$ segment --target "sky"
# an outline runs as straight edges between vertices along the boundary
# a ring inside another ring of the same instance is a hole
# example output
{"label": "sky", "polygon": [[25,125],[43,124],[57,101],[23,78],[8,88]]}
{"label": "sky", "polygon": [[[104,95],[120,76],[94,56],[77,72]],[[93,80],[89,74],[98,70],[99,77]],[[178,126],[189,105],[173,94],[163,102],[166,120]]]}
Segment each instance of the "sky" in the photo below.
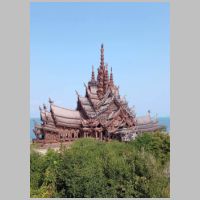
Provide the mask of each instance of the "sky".
{"label": "sky", "polygon": [[92,65],[94,66],[96,76],[100,61],[100,47],[103,42],[104,45],[104,53],[105,61],[108,65],[109,70],[112,66],[115,84],[119,86],[120,95],[125,97],[128,102],[130,107],[135,106],[135,111],[137,116],[145,115],[149,109],[154,117],[157,113],[159,117],[165,117],[170,115],[170,44],[169,3],[66,3],[40,3],[32,2],[30,8],[30,115],[32,117],[39,117],[39,105],[46,104],[49,109],[48,97],[51,97],[55,104],[66,108],[75,109],[77,102],[76,89],[80,95],[85,95],[84,83],[90,81]]}

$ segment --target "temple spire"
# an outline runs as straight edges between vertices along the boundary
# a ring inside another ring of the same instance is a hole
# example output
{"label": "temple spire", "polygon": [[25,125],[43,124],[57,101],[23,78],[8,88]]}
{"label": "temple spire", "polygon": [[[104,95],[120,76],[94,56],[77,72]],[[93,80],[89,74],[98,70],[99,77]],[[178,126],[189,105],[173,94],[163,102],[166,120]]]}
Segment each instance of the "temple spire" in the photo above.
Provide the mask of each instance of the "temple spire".
{"label": "temple spire", "polygon": [[92,64],[92,72],[91,81],[94,82],[95,80],[95,79],[94,66]]}
{"label": "temple spire", "polygon": [[106,92],[108,87],[109,81],[108,70],[107,65],[108,67],[107,63],[105,66],[104,79],[103,88],[104,86],[104,95]]}
{"label": "temple spire", "polygon": [[103,70],[104,66],[104,47],[102,43],[101,45],[101,51],[100,49],[101,53],[100,64],[100,66]]}
{"label": "temple spire", "polygon": [[110,86],[113,86],[114,85],[113,78],[112,67],[111,67],[110,80]]}

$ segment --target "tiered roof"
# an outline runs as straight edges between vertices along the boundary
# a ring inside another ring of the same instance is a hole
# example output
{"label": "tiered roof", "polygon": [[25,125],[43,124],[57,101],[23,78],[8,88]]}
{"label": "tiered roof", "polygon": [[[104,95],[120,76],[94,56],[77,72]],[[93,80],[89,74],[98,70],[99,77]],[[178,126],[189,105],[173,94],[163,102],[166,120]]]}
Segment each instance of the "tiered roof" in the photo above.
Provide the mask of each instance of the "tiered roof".
{"label": "tiered roof", "polygon": [[48,130],[54,132],[59,132],[57,128],[80,128],[93,123],[94,127],[99,123],[104,126],[108,126],[112,125],[112,127],[108,127],[108,130],[117,130],[117,126],[121,127],[118,132],[126,130],[127,133],[134,131],[142,131],[151,130],[155,129],[158,125],[157,121],[151,119],[149,112],[147,116],[136,118],[134,110],[130,109],[127,102],[120,98],[119,91],[119,87],[116,87],[114,83],[113,76],[112,67],[109,78],[108,66],[104,64],[104,49],[102,44],[101,47],[101,52],[100,65],[98,69],[97,80],[95,77],[94,68],[92,65],[92,70],[91,79],[85,87],[85,96],[80,96],[77,91],[77,109],[73,110],[65,108],[55,105],[53,101],[49,98],[50,108],[49,112],[44,104],[43,109],[40,108],[40,115],[43,122],[41,125],[36,125],[37,130]]}
{"label": "tiered roof", "polygon": [[57,126],[72,127],[80,127],[81,123],[81,118],[82,120],[81,113],[79,111],[73,110],[68,109],[60,107],[55,105],[51,105],[51,112],[53,116],[55,123]]}

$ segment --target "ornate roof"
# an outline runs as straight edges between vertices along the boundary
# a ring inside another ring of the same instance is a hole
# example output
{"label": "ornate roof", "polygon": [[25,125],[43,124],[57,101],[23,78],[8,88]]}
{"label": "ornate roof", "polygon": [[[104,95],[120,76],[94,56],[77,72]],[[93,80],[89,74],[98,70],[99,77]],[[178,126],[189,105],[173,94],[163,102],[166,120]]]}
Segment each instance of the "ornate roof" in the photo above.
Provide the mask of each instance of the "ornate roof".
{"label": "ornate roof", "polygon": [[108,66],[104,64],[104,50],[102,44],[101,49],[101,56],[100,65],[98,71],[97,78],[95,78],[94,67],[92,67],[92,72],[91,79],[85,87],[85,96],[80,96],[76,91],[78,98],[77,105],[77,109],[73,110],[65,108],[55,105],[53,101],[49,98],[50,107],[50,111],[47,111],[46,105],[44,105],[42,110],[40,106],[40,111],[41,119],[44,123],[35,126],[36,132],[38,131],[45,130],[54,132],[58,132],[59,128],[65,129],[66,128],[83,128],[82,131],[91,127],[98,129],[106,129],[108,133],[119,132],[124,132],[129,133],[137,130],[140,131],[153,130],[158,128],[157,120],[153,120],[150,115],[150,111],[146,116],[136,118],[135,113],[133,109],[129,108],[128,104],[125,100],[120,97],[119,92],[119,88],[114,84],[112,68],[111,67],[110,78],[109,75]]}
{"label": "ornate roof", "polygon": [[81,119],[81,115],[79,111],[75,110],[68,109],[54,105],[51,105],[51,111],[53,112],[54,116],[64,118],[72,119],[76,119],[80,120]]}

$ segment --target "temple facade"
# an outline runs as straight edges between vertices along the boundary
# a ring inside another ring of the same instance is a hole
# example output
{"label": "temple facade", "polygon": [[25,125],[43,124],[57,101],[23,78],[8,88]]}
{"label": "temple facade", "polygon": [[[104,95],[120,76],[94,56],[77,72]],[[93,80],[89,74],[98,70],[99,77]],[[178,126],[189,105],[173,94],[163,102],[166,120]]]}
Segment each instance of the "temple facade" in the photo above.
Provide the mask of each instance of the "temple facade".
{"label": "temple facade", "polygon": [[146,116],[140,117],[136,117],[134,109],[129,107],[127,101],[123,98],[120,97],[119,88],[115,85],[113,76],[112,67],[109,74],[108,66],[104,63],[104,48],[102,43],[100,51],[100,65],[98,69],[97,77],[95,77],[94,68],[93,66],[92,69],[91,79],[85,87],[85,96],[80,96],[76,90],[77,98],[77,108],[74,110],[69,109],[58,106],[50,99],[49,100],[50,107],[49,111],[44,103],[43,108],[39,107],[40,111],[41,124],[35,124],[34,131],[36,137],[33,142],[46,144],[47,143],[55,143],[72,141],[82,137],[93,137],[97,139],[104,140],[117,139],[123,141],[128,141],[134,139],[139,133],[156,131],[162,128],[162,127],[158,125],[158,119],[150,117],[150,111],[148,111]]}

